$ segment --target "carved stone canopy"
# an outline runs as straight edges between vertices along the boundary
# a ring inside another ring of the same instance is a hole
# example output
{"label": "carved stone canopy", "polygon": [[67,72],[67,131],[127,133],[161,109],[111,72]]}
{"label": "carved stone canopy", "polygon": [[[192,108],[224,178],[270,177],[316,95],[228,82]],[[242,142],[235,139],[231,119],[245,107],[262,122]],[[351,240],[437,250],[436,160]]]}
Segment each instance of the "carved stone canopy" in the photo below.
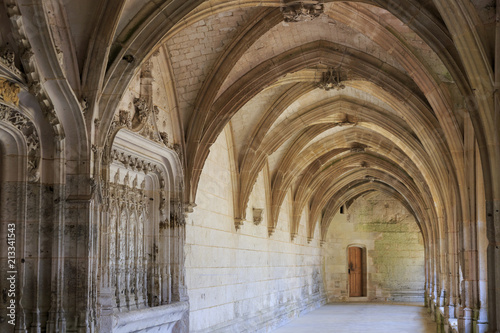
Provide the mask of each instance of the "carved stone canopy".
{"label": "carved stone canopy", "polygon": [[291,1],[283,0],[281,10],[283,14],[285,22],[300,22],[309,21],[314,19],[324,12],[324,8],[323,4],[318,1]]}
{"label": "carved stone canopy", "polygon": [[15,55],[13,51],[9,49],[0,49],[0,64],[6,67],[7,68],[12,72],[17,75],[20,75],[21,73],[15,64]]}

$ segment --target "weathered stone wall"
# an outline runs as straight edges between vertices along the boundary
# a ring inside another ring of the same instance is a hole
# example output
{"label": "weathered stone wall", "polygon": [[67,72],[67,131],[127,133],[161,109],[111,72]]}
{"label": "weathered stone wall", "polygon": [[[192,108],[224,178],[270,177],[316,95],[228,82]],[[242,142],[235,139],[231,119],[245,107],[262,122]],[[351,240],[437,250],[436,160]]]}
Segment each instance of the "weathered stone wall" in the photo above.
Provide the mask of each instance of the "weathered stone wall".
{"label": "weathered stone wall", "polygon": [[413,216],[397,201],[378,192],[357,199],[347,210],[344,214],[337,213],[330,226],[324,247],[325,273],[326,287],[329,301],[348,301],[348,276],[347,249],[349,245],[360,245],[366,248],[367,268],[367,296],[369,300],[410,301],[416,301],[423,302],[425,277],[424,272],[424,249],[422,236]]}
{"label": "weathered stone wall", "polygon": [[275,231],[269,238],[266,213],[260,225],[255,225],[252,218],[252,208],[265,208],[265,197],[263,177],[261,174],[254,188],[247,211],[247,218],[252,221],[246,221],[239,231],[235,231],[232,203],[232,195],[231,174],[226,137],[223,132],[212,147],[202,174],[196,200],[198,205],[188,219],[186,229],[186,273],[190,304],[190,332],[227,332],[264,331],[278,326],[303,312],[316,308],[325,302],[321,269],[321,249],[319,245],[318,236],[308,244],[306,238],[305,218],[302,219],[299,234],[293,242],[290,241],[288,196],[282,206],[278,225]]}

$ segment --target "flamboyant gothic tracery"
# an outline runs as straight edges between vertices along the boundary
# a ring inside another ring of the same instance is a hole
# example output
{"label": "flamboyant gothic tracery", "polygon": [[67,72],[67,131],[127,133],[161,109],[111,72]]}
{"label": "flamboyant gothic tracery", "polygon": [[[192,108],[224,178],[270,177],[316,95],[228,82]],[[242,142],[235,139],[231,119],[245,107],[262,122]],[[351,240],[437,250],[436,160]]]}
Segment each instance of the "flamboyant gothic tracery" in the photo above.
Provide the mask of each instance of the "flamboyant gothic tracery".
{"label": "flamboyant gothic tracery", "polygon": [[500,212],[500,126],[498,90],[500,79],[500,2],[493,0],[315,1],[275,0],[257,2],[236,0],[109,1],[5,0],[0,5],[0,285],[0,331],[5,332],[226,332],[270,330],[325,303],[358,300],[381,302],[401,301],[425,303],[440,332],[500,332]]}

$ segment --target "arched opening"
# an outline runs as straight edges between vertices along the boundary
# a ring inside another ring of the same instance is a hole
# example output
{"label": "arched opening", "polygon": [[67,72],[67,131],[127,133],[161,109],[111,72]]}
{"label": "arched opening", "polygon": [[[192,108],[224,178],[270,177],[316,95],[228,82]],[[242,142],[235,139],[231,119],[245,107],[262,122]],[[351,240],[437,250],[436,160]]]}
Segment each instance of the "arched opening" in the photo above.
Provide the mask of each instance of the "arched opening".
{"label": "arched opening", "polygon": [[345,214],[335,214],[326,236],[324,247],[324,255],[326,291],[330,302],[349,301],[365,301],[414,302],[420,304],[424,304],[425,268],[425,255],[423,237],[414,217],[400,201],[380,191],[372,191],[359,196],[345,205]]}

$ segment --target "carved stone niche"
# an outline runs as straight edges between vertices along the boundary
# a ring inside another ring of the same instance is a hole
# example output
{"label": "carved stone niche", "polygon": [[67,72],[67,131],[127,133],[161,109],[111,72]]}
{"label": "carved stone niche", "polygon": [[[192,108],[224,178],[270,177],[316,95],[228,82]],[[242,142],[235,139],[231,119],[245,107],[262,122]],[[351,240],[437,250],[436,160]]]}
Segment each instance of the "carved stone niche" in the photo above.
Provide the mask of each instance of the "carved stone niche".
{"label": "carved stone niche", "polygon": [[324,10],[324,5],[319,1],[302,1],[286,0],[282,0],[281,10],[284,17],[284,22],[301,22],[313,20],[322,14]]}
{"label": "carved stone niche", "polygon": [[255,225],[259,225],[262,222],[263,218],[263,213],[264,209],[260,208],[253,208],[253,221]]}

